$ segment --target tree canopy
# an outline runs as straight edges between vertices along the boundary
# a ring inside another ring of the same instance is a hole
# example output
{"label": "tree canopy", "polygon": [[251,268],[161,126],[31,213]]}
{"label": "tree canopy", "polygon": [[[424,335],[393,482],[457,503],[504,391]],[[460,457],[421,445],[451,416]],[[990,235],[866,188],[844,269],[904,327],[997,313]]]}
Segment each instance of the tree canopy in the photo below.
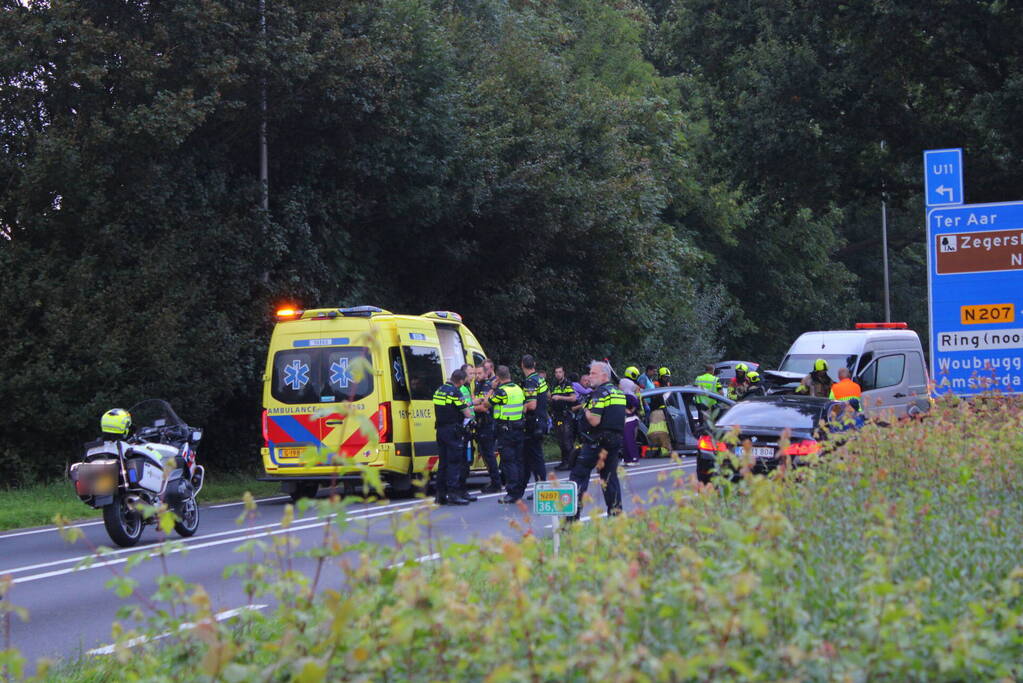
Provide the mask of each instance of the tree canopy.
{"label": "tree canopy", "polygon": [[[266,33],[262,33],[258,3],[233,0],[103,3],[86,0],[7,0],[0,18],[0,305],[5,322],[0,335],[0,470],[11,483],[58,475],[105,410],[156,394],[172,400],[186,419],[208,427],[207,458],[224,467],[257,462],[260,379],[275,306],[284,301],[310,306],[373,304],[399,312],[459,310],[493,356],[507,361],[531,351],[547,366],[607,356],[617,364],[664,363],[683,376],[724,355],[774,363],[799,332],[881,317],[879,211],[883,191],[889,201],[894,315],[921,330],[927,326],[919,152],[926,147],[964,146],[969,201],[1010,199],[1021,178],[1023,75],[1013,41],[1021,26],[1020,9],[1003,1],[843,3],[669,0],[473,0],[266,0]],[[259,208],[258,134],[262,85],[268,100],[270,210]]]}

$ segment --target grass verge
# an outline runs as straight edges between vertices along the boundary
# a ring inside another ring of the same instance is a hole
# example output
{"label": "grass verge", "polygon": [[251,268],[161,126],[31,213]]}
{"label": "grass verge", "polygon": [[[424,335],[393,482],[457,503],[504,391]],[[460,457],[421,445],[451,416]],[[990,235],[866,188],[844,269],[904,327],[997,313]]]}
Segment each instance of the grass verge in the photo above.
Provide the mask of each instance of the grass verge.
{"label": "grass verge", "polygon": [[[0,531],[52,524],[55,514],[71,520],[95,518],[101,516],[101,511],[92,509],[81,502],[75,494],[72,484],[66,480],[21,488],[0,490]],[[279,491],[279,484],[256,481],[255,475],[240,473],[218,473],[208,472],[206,485],[199,495],[200,504],[207,504],[240,500],[247,490],[257,497],[271,496]]]}

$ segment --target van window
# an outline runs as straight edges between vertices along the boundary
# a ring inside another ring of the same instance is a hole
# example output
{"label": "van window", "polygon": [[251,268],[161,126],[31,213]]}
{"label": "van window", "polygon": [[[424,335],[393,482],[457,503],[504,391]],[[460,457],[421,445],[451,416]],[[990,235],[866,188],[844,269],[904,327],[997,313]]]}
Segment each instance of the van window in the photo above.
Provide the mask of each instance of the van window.
{"label": "van window", "polygon": [[909,367],[908,372],[908,382],[910,387],[923,389],[927,385],[922,355],[916,352],[910,352],[907,357]]}
{"label": "van window", "polygon": [[373,373],[363,371],[358,383],[354,378],[352,365],[357,358],[373,364],[369,349],[365,347],[327,347],[318,349],[280,351],[275,354],[271,382],[271,395],[277,400],[287,404],[302,404],[355,401],[368,396],[373,390]]}
{"label": "van window", "polygon": [[442,325],[438,324],[436,326],[442,354],[444,361],[444,375],[448,376],[457,369],[466,363],[465,358],[465,351],[460,336],[456,327],[448,325]]}
{"label": "van window", "polygon": [[877,388],[881,388],[898,385],[902,382],[905,366],[905,355],[899,354],[879,358],[877,362]]}
{"label": "van window", "polygon": [[440,355],[434,347],[405,346],[403,350],[409,390],[411,400],[431,400],[436,389],[442,385],[444,381]]}
{"label": "van window", "polygon": [[388,372],[390,376],[392,385],[392,399],[399,401],[409,401],[409,396],[404,366],[399,347],[395,346],[389,348],[389,363]]}
{"label": "van window", "polygon": [[899,354],[879,358],[876,362],[872,363],[863,374],[861,378],[861,390],[867,390],[879,389],[897,385],[901,383],[905,367],[905,355]]}

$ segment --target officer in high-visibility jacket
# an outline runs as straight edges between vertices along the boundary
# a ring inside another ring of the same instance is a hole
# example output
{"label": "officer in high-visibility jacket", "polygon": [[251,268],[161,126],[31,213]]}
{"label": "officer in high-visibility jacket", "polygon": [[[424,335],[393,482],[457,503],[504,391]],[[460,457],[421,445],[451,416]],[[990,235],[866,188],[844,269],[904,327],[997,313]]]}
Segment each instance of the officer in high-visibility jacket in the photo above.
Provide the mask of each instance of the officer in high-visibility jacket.
{"label": "officer in high-visibility jacket", "polygon": [[524,440],[524,417],[525,395],[521,387],[512,382],[509,367],[502,365],[496,368],[497,385],[488,400],[493,408],[497,445],[500,456],[502,473],[505,479],[506,495],[498,500],[499,503],[510,504],[518,502],[524,495],[526,479],[522,454],[522,448]]}
{"label": "officer in high-visibility jacket", "polygon": [[594,389],[584,405],[587,431],[583,436],[582,451],[570,474],[570,480],[577,484],[579,499],[578,509],[574,519],[578,520],[581,513],[583,496],[587,489],[591,472],[596,466],[604,492],[604,499],[609,515],[616,515],[622,511],[621,491],[617,473],[618,462],[622,449],[622,437],[626,416],[626,395],[612,383],[610,366],[606,362],[593,361],[590,366],[590,382]]}
{"label": "officer in high-visibility jacket", "polygon": [[[722,385],[720,380],[714,373],[715,368],[714,364],[706,364],[704,373],[695,378],[694,383],[697,387],[707,392],[721,395],[723,391]],[[706,409],[712,407],[714,403],[713,399],[702,395],[698,395],[695,400],[700,406]]]}
{"label": "officer in high-visibility jacket", "polygon": [[436,502],[441,505],[465,505],[471,502],[460,489],[460,478],[461,464],[465,457],[463,424],[472,414],[470,404],[465,401],[460,389],[466,379],[466,373],[459,368],[453,372],[450,379],[435,391],[433,399],[439,456],[436,484]]}

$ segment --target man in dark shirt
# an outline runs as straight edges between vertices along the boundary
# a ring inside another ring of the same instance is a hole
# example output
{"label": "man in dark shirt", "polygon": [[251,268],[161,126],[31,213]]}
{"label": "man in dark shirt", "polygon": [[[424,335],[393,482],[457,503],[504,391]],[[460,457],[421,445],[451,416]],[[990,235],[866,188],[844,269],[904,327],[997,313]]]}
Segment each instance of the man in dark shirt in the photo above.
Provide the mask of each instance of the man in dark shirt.
{"label": "man in dark shirt", "polygon": [[546,481],[546,469],[543,451],[543,437],[547,433],[549,392],[546,379],[537,372],[535,360],[532,355],[527,354],[522,357],[520,364],[525,379],[522,385],[526,401],[525,406],[526,428],[523,446],[524,480],[527,485],[531,474],[538,481]]}
{"label": "man in dark shirt", "polygon": [[476,439],[478,451],[487,468],[491,483],[483,489],[483,493],[495,493],[502,490],[502,483],[495,451],[495,423],[490,411],[489,397],[493,391],[495,379],[492,361],[487,360],[476,368],[477,378],[474,391],[474,410],[476,414]]}
{"label": "man in dark shirt", "polygon": [[622,437],[626,415],[626,395],[612,383],[610,367],[606,362],[594,361],[590,365],[590,386],[594,388],[584,405],[586,433],[582,435],[583,448],[570,474],[570,480],[577,484],[579,499],[578,510],[574,519],[578,519],[581,513],[583,497],[587,489],[590,475],[595,466],[598,470],[609,515],[616,515],[622,511],[621,491],[617,473],[618,463],[622,447]]}
{"label": "man in dark shirt", "polygon": [[467,505],[470,501],[460,489],[460,475],[462,462],[465,458],[463,422],[472,416],[472,412],[461,391],[461,386],[465,383],[466,373],[460,369],[453,372],[450,380],[437,389],[433,396],[439,458],[436,485],[436,502],[441,505]]}
{"label": "man in dark shirt", "polygon": [[554,383],[551,388],[550,405],[551,417],[561,456],[561,460],[554,469],[558,470],[570,469],[571,454],[574,447],[575,427],[571,408],[578,397],[562,365],[554,369]]}

